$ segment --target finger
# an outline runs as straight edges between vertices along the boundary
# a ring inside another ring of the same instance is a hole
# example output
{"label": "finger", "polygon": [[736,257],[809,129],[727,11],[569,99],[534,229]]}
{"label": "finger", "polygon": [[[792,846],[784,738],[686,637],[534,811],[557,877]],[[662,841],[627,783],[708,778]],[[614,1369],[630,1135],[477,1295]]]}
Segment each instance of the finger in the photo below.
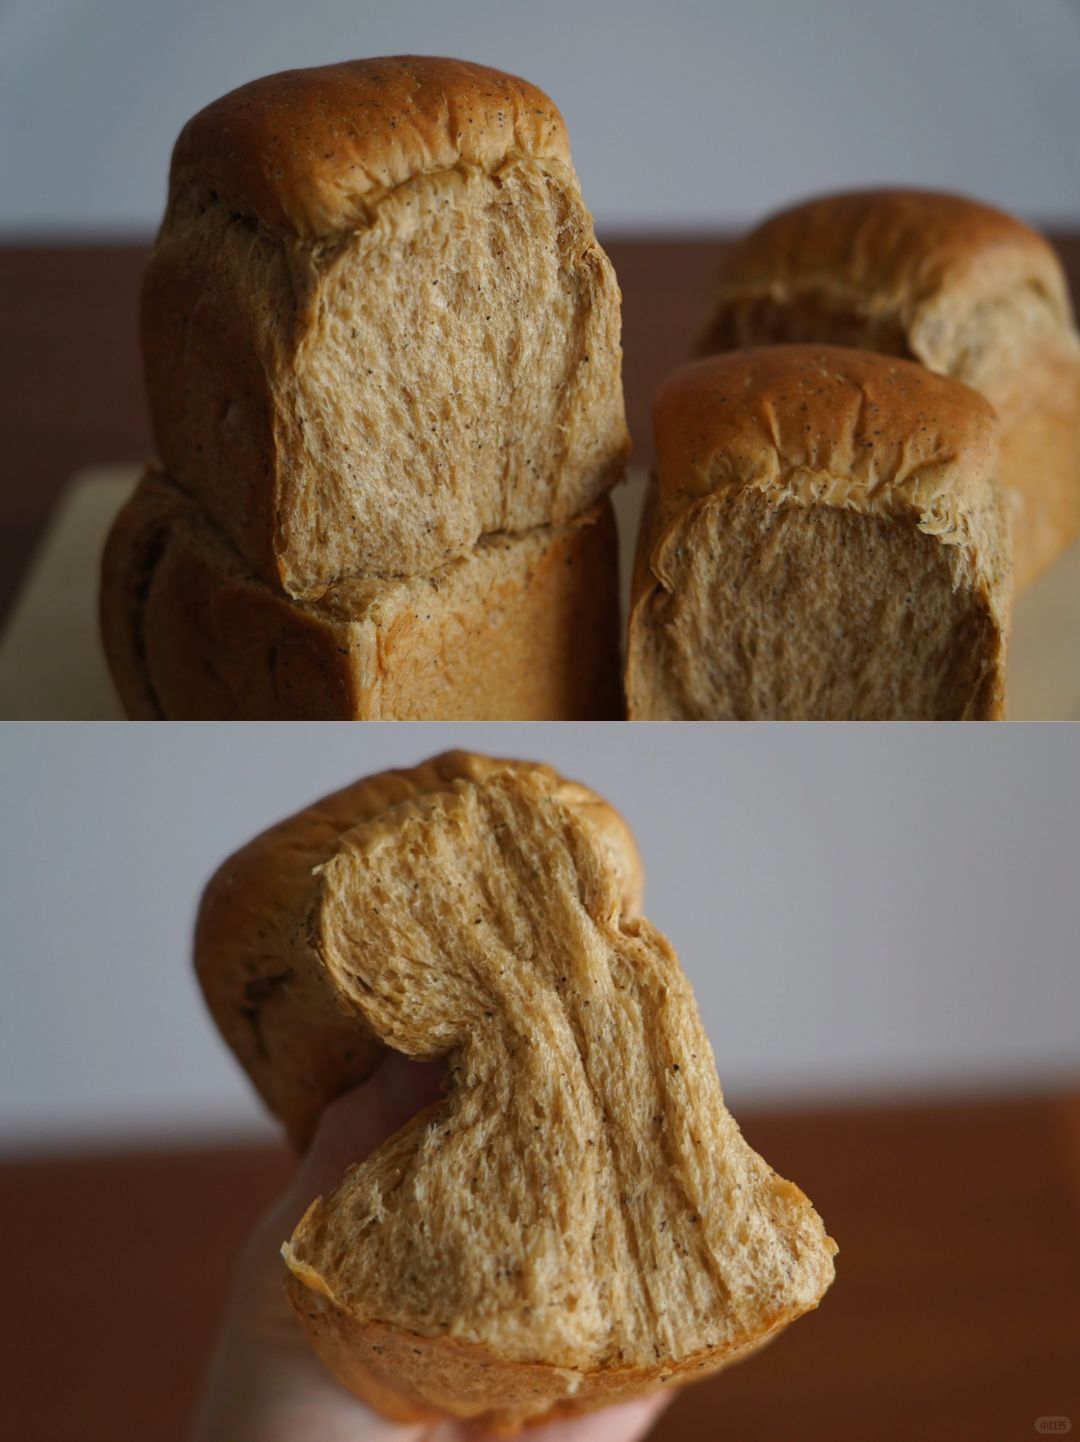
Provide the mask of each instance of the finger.
{"label": "finger", "polygon": [[[530,1425],[522,1435],[529,1442],[636,1442],[645,1437],[661,1413],[673,1399],[674,1395],[669,1389],[651,1395],[575,1417],[538,1425]],[[452,1424],[443,1424],[446,1430],[435,1429],[426,1442],[452,1442],[461,1436],[471,1442],[489,1442],[493,1434],[481,1425],[473,1424],[458,1432]]]}
{"label": "finger", "polygon": [[298,1218],[314,1198],[337,1187],[348,1167],[364,1159],[422,1109],[441,1099],[444,1064],[415,1062],[398,1053],[390,1051],[367,1082],[335,1099],[326,1109],[289,1194]]}
{"label": "finger", "polygon": [[634,1442],[646,1436],[660,1414],[673,1399],[673,1394],[668,1390],[574,1418],[568,1418],[531,1429],[528,1434],[529,1442]]}

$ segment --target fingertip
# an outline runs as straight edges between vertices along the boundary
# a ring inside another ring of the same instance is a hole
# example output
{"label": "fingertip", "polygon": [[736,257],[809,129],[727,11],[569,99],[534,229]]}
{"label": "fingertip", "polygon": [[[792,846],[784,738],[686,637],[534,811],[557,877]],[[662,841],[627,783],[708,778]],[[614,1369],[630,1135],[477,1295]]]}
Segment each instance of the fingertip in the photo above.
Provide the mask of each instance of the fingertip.
{"label": "fingertip", "polygon": [[336,1187],[349,1167],[363,1160],[414,1116],[441,1097],[445,1065],[442,1061],[415,1061],[399,1053],[389,1052],[369,1079],[332,1101],[323,1113],[297,1179],[295,1193],[305,1208],[316,1195]]}
{"label": "fingertip", "polygon": [[537,1442],[635,1442],[646,1437],[659,1415],[673,1399],[674,1393],[667,1388],[644,1396],[572,1418],[567,1418],[529,1430]]}

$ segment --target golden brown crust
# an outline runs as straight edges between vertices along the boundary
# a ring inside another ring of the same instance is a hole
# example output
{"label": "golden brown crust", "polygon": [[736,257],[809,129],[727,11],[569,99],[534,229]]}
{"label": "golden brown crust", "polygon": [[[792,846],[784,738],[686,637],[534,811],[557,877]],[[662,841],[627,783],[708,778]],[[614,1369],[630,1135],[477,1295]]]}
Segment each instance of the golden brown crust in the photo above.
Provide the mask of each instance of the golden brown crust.
{"label": "golden brown crust", "polygon": [[232,211],[254,216],[269,229],[322,238],[364,223],[370,201],[412,177],[466,164],[491,172],[514,153],[571,163],[563,119],[550,99],[528,81],[474,63],[428,56],[394,56],[288,71],[254,80],[210,104],[186,124],[174,150],[170,183],[171,198],[215,196]]}
{"label": "golden brown crust", "polygon": [[781,345],[715,356],[679,369],[660,389],[654,410],[658,464],[639,538],[631,612],[626,688],[631,719],[995,719],[1004,713],[1006,644],[1012,603],[1008,518],[995,485],[999,425],[992,407],[972,389],[907,361],[840,347]]}
{"label": "golden brown crust", "polygon": [[[476,781],[497,771],[519,767],[555,777],[546,767],[451,750],[413,767],[379,773],[340,789],[262,833],[222,863],[203,891],[195,932],[195,966],[211,1015],[269,1108],[281,1119],[294,1146],[305,1148],[321,1112],[332,1099],[365,1079],[386,1051],[354,1016],[342,1012],[332,997],[323,966],[303,925],[319,894],[318,868],[332,856],[343,834],[358,823],[376,817],[408,799],[449,789],[458,781]],[[604,845],[622,882],[623,908],[631,917],[641,909],[642,865],[631,831],[619,813],[588,787],[559,778],[561,796]]]}
{"label": "golden brown crust", "polygon": [[895,327],[896,344],[909,346],[911,355],[935,369],[952,370],[948,353],[959,315],[1015,290],[1033,292],[1063,327],[1071,322],[1067,286],[1057,256],[1045,238],[1010,215],[980,203],[952,194],[914,190],[882,189],[829,195],[796,205],[764,221],[727,254],[701,343],[705,353],[737,343],[733,331],[736,305],[765,296],[779,305],[814,299],[832,313],[851,309],[859,318]]}
{"label": "golden brown crust", "polygon": [[341,585],[314,603],[291,602],[254,577],[195,504],[158,472],[150,471],[118,518],[105,548],[100,605],[105,651],[122,700],[132,719],[586,719],[614,717],[621,712],[617,633],[617,542],[609,500],[572,524],[512,537],[494,537],[428,576]]}
{"label": "golden brown crust", "polygon": [[[750,1344],[716,1348],[676,1362],[649,1367],[613,1366],[584,1373],[539,1362],[510,1362],[486,1348],[448,1338],[430,1338],[373,1322],[360,1322],[290,1270],[285,1287],[306,1335],[328,1368],[343,1385],[389,1419],[403,1423],[432,1422],[451,1416],[468,1419],[496,1436],[516,1436],[524,1427],[580,1414],[700,1380],[757,1352],[796,1317],[781,1313]],[[499,1407],[491,1409],[492,1394],[500,1397]]]}
{"label": "golden brown crust", "polygon": [[943,534],[957,530],[973,494],[989,485],[997,455],[997,422],[990,404],[967,387],[935,375],[918,365],[840,347],[785,345],[724,354],[692,363],[672,373],[660,387],[653,407],[661,507],[713,493],[720,486],[750,486],[788,493],[794,498],[869,511],[900,510],[938,518]]}

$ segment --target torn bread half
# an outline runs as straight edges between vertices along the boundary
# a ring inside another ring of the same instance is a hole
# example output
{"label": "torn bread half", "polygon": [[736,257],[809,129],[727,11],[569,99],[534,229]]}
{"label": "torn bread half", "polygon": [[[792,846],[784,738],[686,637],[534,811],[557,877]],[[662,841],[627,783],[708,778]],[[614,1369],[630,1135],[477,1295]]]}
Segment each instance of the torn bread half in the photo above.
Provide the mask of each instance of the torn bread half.
{"label": "torn bread half", "polygon": [[705,1375],[750,1352],[818,1302],[832,1280],[834,1246],[806,1197],[749,1148],[727,1110],[689,984],[669,943],[637,911],[641,873],[627,828],[601,799],[545,767],[452,753],[412,770],[369,778],[277,828],[225,864],[206,892],[197,935],[198,972],[222,1031],[297,1140],[307,1137],[322,1103],[369,1072],[384,1048],[449,1062],[446,1095],[348,1172],[334,1192],[314,1202],[285,1248],[289,1296],[314,1346],[343,1383],[394,1419],[472,1418],[506,1432],[535,1419],[592,1408]]}
{"label": "torn bread half", "polygon": [[563,119],[552,101],[529,82],[477,64],[426,55],[357,60],[262,77],[216,100],[187,122],[173,150],[166,214],[142,286],[142,337],[147,395],[163,468],[204,507],[262,580],[292,596],[312,599],[343,579],[428,572],[454,556],[467,554],[484,535],[564,523],[592,506],[621,475],[629,446],[621,383],[620,294],[579,189]]}
{"label": "torn bread half", "polygon": [[1008,518],[995,483],[998,425],[993,410],[979,393],[913,363],[840,347],[779,345],[708,358],[673,372],[660,389],[653,409],[658,464],[639,534],[629,629],[626,689],[630,719],[730,719],[815,720],[994,719],[1003,715],[1011,588]]}

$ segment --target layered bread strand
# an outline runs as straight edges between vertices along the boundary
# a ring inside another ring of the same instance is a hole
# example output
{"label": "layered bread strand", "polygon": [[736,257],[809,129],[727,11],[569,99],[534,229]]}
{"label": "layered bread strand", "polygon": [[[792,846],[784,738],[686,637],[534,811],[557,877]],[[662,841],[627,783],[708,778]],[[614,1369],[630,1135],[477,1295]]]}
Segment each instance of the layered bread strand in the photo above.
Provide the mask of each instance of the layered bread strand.
{"label": "layered bread strand", "polygon": [[[212,884],[199,933],[199,973],[226,1035],[244,1038],[237,1051],[284,1113],[307,1087],[304,1055],[328,1092],[318,1018],[325,1007],[336,1012],[341,1085],[356,1077],[378,1046],[448,1061],[447,1095],[349,1172],[335,1191],[312,1205],[285,1250],[291,1299],[316,1348],[345,1384],[398,1420],[465,1416],[507,1431],[540,1417],[587,1409],[706,1374],[753,1350],[818,1301],[832,1279],[834,1247],[807,1199],[748,1148],[726,1108],[689,985],[668,942],[636,912],[636,867],[625,829],[598,799],[543,767],[455,756],[364,784],[364,803],[348,793],[321,806],[311,820],[311,845],[290,848],[279,830],[274,863],[259,873],[244,866]],[[245,954],[255,983],[273,966],[266,1045],[257,1048],[236,997]],[[266,901],[271,919],[257,944],[235,945],[257,922]],[[292,1018],[305,1041],[275,1065]],[[352,1062],[340,1050],[348,1026],[355,1032]]]}

